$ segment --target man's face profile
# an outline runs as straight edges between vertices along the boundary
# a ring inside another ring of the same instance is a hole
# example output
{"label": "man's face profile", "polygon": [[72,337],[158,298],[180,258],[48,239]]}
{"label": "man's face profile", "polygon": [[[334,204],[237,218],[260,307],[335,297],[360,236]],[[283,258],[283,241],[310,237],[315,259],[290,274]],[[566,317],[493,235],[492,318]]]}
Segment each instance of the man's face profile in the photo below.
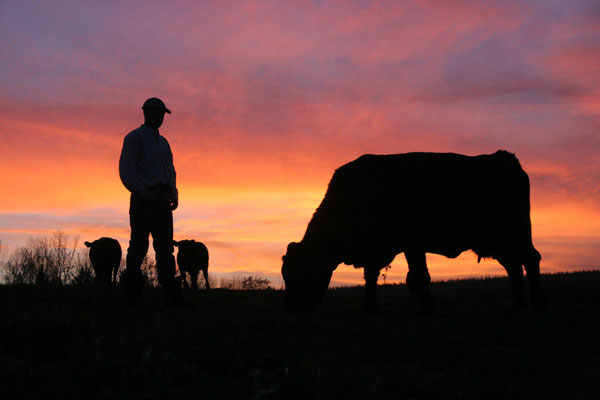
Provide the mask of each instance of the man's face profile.
{"label": "man's face profile", "polygon": [[145,124],[152,128],[157,129],[161,126],[164,120],[165,111],[160,109],[150,108],[145,108],[144,111]]}

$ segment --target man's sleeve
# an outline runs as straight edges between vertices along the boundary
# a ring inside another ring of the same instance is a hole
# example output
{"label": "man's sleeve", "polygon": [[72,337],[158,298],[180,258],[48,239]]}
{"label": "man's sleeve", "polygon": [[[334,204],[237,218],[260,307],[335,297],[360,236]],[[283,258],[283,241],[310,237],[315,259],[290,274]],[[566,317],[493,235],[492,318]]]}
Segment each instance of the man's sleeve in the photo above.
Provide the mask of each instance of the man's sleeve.
{"label": "man's sleeve", "polygon": [[135,137],[131,135],[127,135],[124,140],[121,154],[119,162],[119,172],[121,180],[125,187],[131,192],[134,192],[145,188],[137,175],[137,159],[139,152],[139,145],[135,139]]}
{"label": "man's sleeve", "polygon": [[169,158],[168,166],[169,170],[169,179],[170,181],[169,184],[177,194],[176,177],[176,170],[175,172],[173,157],[172,152],[170,146],[167,141],[168,154]]}

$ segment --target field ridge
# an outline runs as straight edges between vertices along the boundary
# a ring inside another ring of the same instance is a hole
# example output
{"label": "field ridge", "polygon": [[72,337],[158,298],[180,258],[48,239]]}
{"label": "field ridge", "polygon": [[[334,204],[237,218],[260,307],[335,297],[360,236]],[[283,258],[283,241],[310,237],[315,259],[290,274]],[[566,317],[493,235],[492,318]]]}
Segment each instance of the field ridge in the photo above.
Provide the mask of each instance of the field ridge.
{"label": "field ridge", "polygon": [[26,287],[0,286],[0,383],[3,398],[189,398],[218,399],[335,398],[458,398],[462,399],[497,398],[598,398],[597,377],[600,370],[600,337],[597,326],[600,316],[600,271],[543,275],[542,283],[550,303],[548,311],[514,313],[508,311],[512,299],[507,278],[473,279],[432,283],[432,292],[439,304],[439,312],[431,316],[420,315],[417,302],[402,284],[379,286],[380,308],[376,313],[362,310],[362,287],[330,288],[322,306],[309,315],[290,315],[282,312],[283,292],[276,290],[246,291],[217,290],[184,293],[197,308],[188,311],[163,307],[160,289],[150,288],[145,291],[146,305],[125,307],[120,288],[82,287]]}

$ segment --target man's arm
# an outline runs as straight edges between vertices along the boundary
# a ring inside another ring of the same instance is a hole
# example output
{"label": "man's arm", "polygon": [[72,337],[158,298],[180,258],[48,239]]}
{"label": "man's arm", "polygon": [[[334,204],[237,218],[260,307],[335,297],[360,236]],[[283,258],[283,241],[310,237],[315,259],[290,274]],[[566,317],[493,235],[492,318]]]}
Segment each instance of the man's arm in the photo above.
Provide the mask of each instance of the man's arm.
{"label": "man's arm", "polygon": [[170,197],[171,209],[173,210],[177,209],[178,205],[178,192],[177,188],[172,188],[172,191]]}
{"label": "man's arm", "polygon": [[174,210],[178,207],[178,190],[176,184],[176,172],[174,166],[173,157],[172,152],[170,146],[165,139],[166,146],[168,151],[167,153],[168,157],[167,165],[169,178],[169,185],[171,188],[170,200],[171,204],[171,209]]}
{"label": "man's arm", "polygon": [[137,166],[139,154],[139,144],[133,135],[130,134],[125,137],[119,163],[119,173],[121,181],[128,190],[133,193],[145,190],[145,188],[142,183],[137,174]]}
{"label": "man's arm", "polygon": [[140,148],[140,145],[135,136],[130,134],[125,137],[119,163],[119,172],[121,180],[124,185],[132,194],[136,194],[144,202],[150,204],[154,202],[155,198],[154,194],[145,188],[137,173],[137,167]]}

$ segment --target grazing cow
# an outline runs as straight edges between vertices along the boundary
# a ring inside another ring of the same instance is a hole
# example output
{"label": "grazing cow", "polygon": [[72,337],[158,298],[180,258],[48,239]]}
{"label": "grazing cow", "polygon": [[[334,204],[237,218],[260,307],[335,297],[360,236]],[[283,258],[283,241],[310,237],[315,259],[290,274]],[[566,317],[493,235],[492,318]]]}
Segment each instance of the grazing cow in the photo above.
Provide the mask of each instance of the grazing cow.
{"label": "grazing cow", "polygon": [[191,285],[192,288],[198,289],[197,283],[199,271],[202,270],[205,281],[206,289],[210,289],[208,274],[209,255],[206,246],[201,242],[197,242],[194,240],[182,240],[178,242],[173,241],[174,246],[180,247],[177,256],[177,261],[184,286],[188,287],[186,276],[186,272],[190,275]]}
{"label": "grazing cow", "polygon": [[285,283],[285,309],[292,311],[311,311],[321,302],[334,271],[341,262],[364,270],[365,286],[365,307],[377,307],[376,287],[380,270],[390,264],[397,254],[404,253],[408,264],[407,286],[419,296],[424,311],[435,311],[435,303],[429,291],[430,276],[426,264],[426,253],[436,253],[453,259],[466,250],[472,250],[479,258],[494,258],[506,269],[512,285],[514,309],[527,307],[523,281],[523,264],[527,273],[532,306],[542,306],[544,301],[540,285],[540,254],[533,246],[531,232],[529,190],[529,178],[513,153],[498,151],[490,155],[468,156],[450,153],[413,153],[390,155],[365,155],[337,169],[330,182],[326,195],[314,214],[300,243],[290,243],[283,259],[282,273]]}
{"label": "grazing cow", "polygon": [[105,237],[99,239],[92,242],[85,242],[85,245],[90,248],[89,255],[90,261],[95,272],[97,282],[99,283],[108,285],[112,282],[116,282],[117,273],[120,265],[122,254],[120,243],[116,239]]}

